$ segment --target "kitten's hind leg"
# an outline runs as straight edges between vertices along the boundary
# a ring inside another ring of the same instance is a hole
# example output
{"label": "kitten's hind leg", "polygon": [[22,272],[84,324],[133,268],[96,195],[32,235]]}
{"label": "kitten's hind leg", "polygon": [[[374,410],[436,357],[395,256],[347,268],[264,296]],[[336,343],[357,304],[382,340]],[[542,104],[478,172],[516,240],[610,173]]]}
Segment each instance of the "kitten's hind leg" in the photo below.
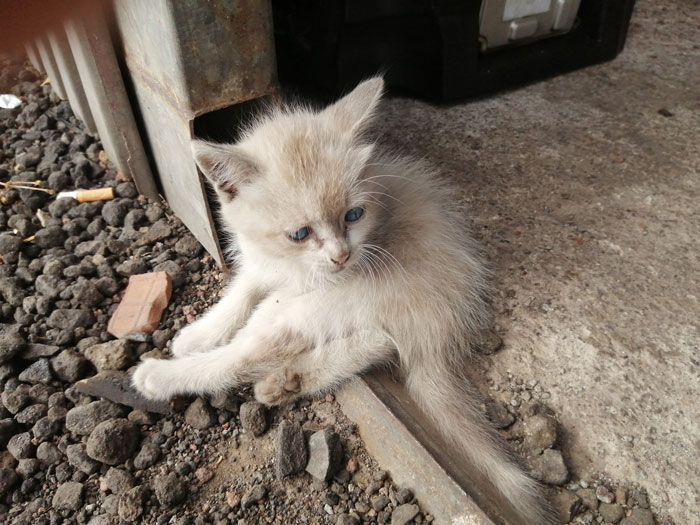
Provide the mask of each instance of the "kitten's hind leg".
{"label": "kitten's hind leg", "polygon": [[249,276],[242,271],[237,276],[218,303],[197,320],[182,329],[175,338],[172,344],[172,354],[177,357],[183,356],[193,353],[211,350],[228,342],[236,331],[247,321],[253,309],[264,296],[266,292]]}
{"label": "kitten's hind leg", "polygon": [[384,334],[374,331],[362,331],[347,337],[329,341],[306,352],[297,355],[263,380],[257,382],[254,387],[255,396],[258,401],[268,405],[280,405],[299,397],[333,390],[346,380],[362,372],[372,366],[389,360],[393,353],[393,346],[390,341]]}

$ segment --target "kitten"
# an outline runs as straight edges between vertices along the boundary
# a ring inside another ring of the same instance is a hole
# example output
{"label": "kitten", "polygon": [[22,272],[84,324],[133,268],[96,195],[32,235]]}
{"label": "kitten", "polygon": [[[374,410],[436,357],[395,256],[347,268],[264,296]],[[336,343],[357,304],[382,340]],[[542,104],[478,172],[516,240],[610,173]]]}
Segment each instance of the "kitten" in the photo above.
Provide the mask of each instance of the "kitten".
{"label": "kitten", "polygon": [[144,360],[133,376],[134,385],[149,399],[167,399],[176,394],[213,394],[251,382],[258,400],[272,406],[297,397],[330,390],[374,365],[397,359],[405,374],[408,391],[456,450],[477,466],[495,484],[529,524],[549,523],[548,511],[536,484],[508,459],[494,431],[477,408],[475,391],[460,374],[471,336],[485,324],[486,272],[460,212],[455,209],[452,191],[437,180],[428,168],[412,160],[402,160],[379,152],[365,137],[383,92],[382,78],[364,81],[348,95],[319,113],[302,107],[273,110],[250,127],[236,145],[195,141],[192,148],[199,167],[216,188],[224,221],[236,237],[238,273],[220,301],[200,319],[181,330],[172,345],[172,360]]}

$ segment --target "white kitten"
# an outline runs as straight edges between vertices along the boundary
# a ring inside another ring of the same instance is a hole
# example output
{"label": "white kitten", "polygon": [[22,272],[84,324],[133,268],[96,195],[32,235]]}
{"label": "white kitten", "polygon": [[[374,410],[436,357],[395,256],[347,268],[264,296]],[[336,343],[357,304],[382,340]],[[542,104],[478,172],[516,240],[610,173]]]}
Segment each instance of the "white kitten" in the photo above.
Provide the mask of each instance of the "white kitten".
{"label": "white kitten", "polygon": [[257,400],[276,405],[298,396],[329,390],[376,364],[396,359],[405,373],[408,391],[457,451],[474,463],[498,487],[529,524],[549,523],[548,511],[535,483],[508,459],[498,442],[499,438],[476,407],[476,393],[461,375],[470,337],[485,323],[485,272],[462,216],[454,207],[453,191],[440,183],[429,169],[417,162],[388,157],[362,137],[373,118],[384,88],[381,77],[362,82],[353,92],[319,113],[305,108],[277,109],[260,118],[236,145],[193,142],[194,155],[203,173],[214,183],[221,203],[222,217],[236,238],[238,273],[223,298],[208,313],[180,332],[173,344],[174,360],[146,360],[134,374],[133,382],[146,397],[165,400],[176,394],[213,394],[246,383],[254,383]]}

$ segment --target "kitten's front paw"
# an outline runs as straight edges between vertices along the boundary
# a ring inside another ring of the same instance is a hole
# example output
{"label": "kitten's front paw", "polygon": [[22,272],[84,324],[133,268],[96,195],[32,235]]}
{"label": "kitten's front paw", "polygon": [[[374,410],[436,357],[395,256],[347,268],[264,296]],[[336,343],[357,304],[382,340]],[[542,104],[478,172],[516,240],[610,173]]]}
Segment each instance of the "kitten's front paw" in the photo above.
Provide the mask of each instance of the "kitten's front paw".
{"label": "kitten's front paw", "polygon": [[264,381],[257,382],[254,387],[255,398],[260,402],[267,405],[281,405],[297,397],[301,391],[301,376],[297,373],[287,371],[268,376]]}
{"label": "kitten's front paw", "polygon": [[143,363],[138,366],[132,377],[132,384],[144,397],[154,400],[169,400],[175,393],[172,388],[173,383],[169,376],[170,361],[159,359],[146,359]]}
{"label": "kitten's front paw", "polygon": [[187,326],[179,331],[172,343],[171,350],[172,354],[176,357],[180,357],[186,355],[207,350],[213,347],[209,341],[211,334],[199,329],[196,322]]}

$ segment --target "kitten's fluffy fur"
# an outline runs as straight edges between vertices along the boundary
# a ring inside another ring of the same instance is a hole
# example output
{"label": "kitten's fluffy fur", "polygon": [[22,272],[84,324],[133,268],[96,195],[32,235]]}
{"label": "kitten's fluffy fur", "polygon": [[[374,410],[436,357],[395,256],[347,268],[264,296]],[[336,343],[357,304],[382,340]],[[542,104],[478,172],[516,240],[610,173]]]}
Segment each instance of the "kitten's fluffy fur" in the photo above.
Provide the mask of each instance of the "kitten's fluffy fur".
{"label": "kitten's fluffy fur", "polygon": [[[473,389],[460,375],[470,336],[484,324],[485,271],[462,217],[453,204],[453,195],[424,165],[383,155],[363,137],[382,95],[383,80],[376,78],[364,82],[342,99],[319,113],[305,108],[277,109],[260,118],[234,146],[195,141],[192,147],[199,166],[216,187],[224,220],[236,238],[238,273],[222,299],[208,313],[181,331],[173,343],[174,360],[146,360],[134,373],[134,385],[149,398],[166,399],[181,393],[212,394],[246,383],[254,383],[256,397],[265,404],[280,404],[298,396],[329,390],[371,366],[398,358],[409,392],[457,451],[479,467],[523,516],[525,524],[549,522],[536,483],[505,457],[497,437],[475,405]],[[345,213],[359,206],[365,211],[358,221],[346,222]],[[308,226],[308,238],[296,242],[288,236]]]}

